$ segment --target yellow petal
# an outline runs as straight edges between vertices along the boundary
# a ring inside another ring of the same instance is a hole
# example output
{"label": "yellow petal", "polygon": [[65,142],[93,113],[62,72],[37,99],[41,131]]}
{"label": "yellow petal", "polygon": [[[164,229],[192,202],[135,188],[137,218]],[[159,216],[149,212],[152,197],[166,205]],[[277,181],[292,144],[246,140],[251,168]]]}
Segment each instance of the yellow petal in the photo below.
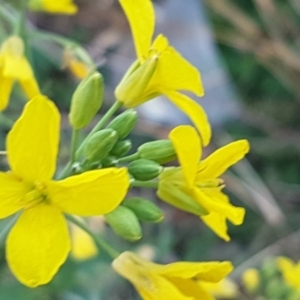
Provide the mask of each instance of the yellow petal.
{"label": "yellow petal", "polygon": [[15,213],[23,208],[22,199],[30,189],[21,181],[16,178],[13,174],[0,172],[0,219],[5,218]]}
{"label": "yellow petal", "polygon": [[[170,300],[168,299],[177,300],[193,300],[196,298],[183,294],[177,286],[170,281],[165,279],[165,278],[158,275],[149,273],[145,275],[140,273],[141,278],[140,278],[138,283],[132,282],[135,287],[141,296],[145,300]],[[210,300],[212,299],[207,299],[203,298],[203,300]]]}
{"label": "yellow petal", "polygon": [[48,283],[53,277],[66,259],[70,249],[70,244],[69,235],[66,222],[60,211],[54,207],[42,202],[42,203],[24,211],[10,232],[8,237],[6,250],[7,260],[11,270],[20,282],[30,287],[35,287],[39,285]]}
{"label": "yellow petal", "polygon": [[77,7],[73,2],[72,4],[72,0],[62,0],[58,1],[48,0],[44,0],[44,10],[51,13],[59,13],[70,14],[74,14],[76,13],[78,9]]}
{"label": "yellow petal", "polygon": [[81,216],[89,216],[102,215],[108,213],[117,207],[125,197],[129,186],[129,177],[126,168],[108,168],[101,170],[90,171],[79,175],[73,176],[61,181],[53,181],[48,184],[48,189],[51,200],[57,204],[64,212]]}
{"label": "yellow petal", "polygon": [[118,257],[114,260],[112,266],[116,272],[130,281],[135,287],[144,300],[172,300],[194,300],[194,298],[188,297],[181,293],[179,289],[168,280],[164,277],[156,274],[156,266],[161,267],[148,261],[147,261],[131,252],[124,252]]}
{"label": "yellow petal", "polygon": [[204,189],[194,188],[195,197],[199,204],[205,208],[209,212],[215,212],[225,216],[228,219],[235,225],[239,225],[243,223],[244,218],[245,214],[245,208],[233,206],[229,201],[229,198],[224,194],[216,188],[217,189]]}
{"label": "yellow petal", "polygon": [[180,90],[189,91],[199,96],[204,96],[204,90],[201,79],[199,71],[190,63],[184,58],[172,47],[168,45],[168,41],[163,35],[159,35],[153,44],[152,48],[153,53],[158,53],[159,57],[159,61],[157,67],[155,75],[149,85],[149,89],[160,91],[163,95],[166,91],[173,90]]}
{"label": "yellow petal", "polygon": [[57,1],[49,0],[29,0],[29,5],[30,9],[40,11],[45,11],[51,13],[76,14],[74,13],[76,13],[78,9],[76,5],[74,4],[72,0],[61,0]]}
{"label": "yellow petal", "polygon": [[71,223],[72,248],[71,253],[74,258],[78,260],[86,260],[91,258],[97,255],[98,251],[96,246],[91,236],[79,227]]}
{"label": "yellow petal", "polygon": [[277,258],[277,264],[279,268],[283,274],[283,276],[286,282],[291,286],[298,289],[300,288],[300,283],[299,279],[300,277],[300,273],[299,264],[296,265],[292,260],[286,257],[281,257]]}
{"label": "yellow petal", "polygon": [[148,56],[148,51],[149,51],[154,30],[155,22],[154,10],[152,2],[149,0],[119,0],[120,3],[126,15],[130,25],[132,32],[135,46],[138,58],[142,63]]}
{"label": "yellow petal", "polygon": [[294,269],[295,263],[290,258],[286,257],[278,257],[276,260],[278,266],[282,271],[283,272],[290,272]]}
{"label": "yellow petal", "polygon": [[222,174],[231,166],[236,163],[243,158],[245,154],[249,152],[249,142],[246,140],[238,140],[240,141],[233,142],[217,150],[212,154],[200,163],[198,169],[202,171],[198,173],[197,179],[200,180],[219,177]]}
{"label": "yellow petal", "polygon": [[197,102],[182,94],[178,92],[174,91],[169,91],[164,93],[176,106],[188,116],[194,124],[201,136],[203,146],[207,146],[210,140],[211,136],[211,128],[209,123],[205,112],[201,106]]}
{"label": "yellow petal", "polygon": [[185,279],[194,278],[200,280],[211,282],[218,282],[230,273],[233,269],[232,263],[228,261],[223,262],[199,262],[201,263],[193,262],[177,262],[162,266],[161,265],[160,269],[156,272],[167,277],[173,277]]}
{"label": "yellow petal", "polygon": [[3,76],[13,78],[24,80],[33,77],[33,72],[31,67],[24,55],[24,42],[20,37],[16,36],[12,36],[6,40],[3,44],[1,48],[0,54],[2,63],[2,68]]}
{"label": "yellow petal", "polygon": [[21,116],[14,125],[11,131],[9,132],[7,140],[8,160],[12,170],[18,175],[24,179],[31,181],[38,180],[42,181],[51,179],[54,173],[59,139],[59,126],[60,118],[58,110],[51,101],[47,100],[47,98],[42,96],[38,96],[27,103]]}
{"label": "yellow petal", "polygon": [[189,187],[193,186],[195,178],[196,178],[197,166],[202,154],[201,143],[200,139],[196,130],[191,126],[186,125],[182,125],[177,127],[170,132],[169,136],[170,140],[171,140],[176,152],[179,161],[181,166],[184,177]]}
{"label": "yellow petal", "polygon": [[163,180],[160,180],[158,189],[157,194],[160,199],[173,206],[181,210],[191,213],[195,215],[204,215],[208,212],[199,204],[193,199],[193,194],[186,188],[177,184]]}
{"label": "yellow petal", "polygon": [[208,291],[214,296],[221,299],[237,299],[239,294],[239,290],[237,285],[234,281],[224,278],[226,279],[224,279],[217,283],[202,282],[198,284],[204,289]]}
{"label": "yellow petal", "polygon": [[170,278],[172,279],[168,279],[176,286],[177,286],[184,295],[192,297],[192,299],[211,300],[215,300],[215,298],[207,291],[203,288],[201,284],[199,284],[197,280],[192,279],[188,280],[183,280],[180,278]]}
{"label": "yellow petal", "polygon": [[38,84],[35,78],[33,76],[32,78],[25,80],[20,80],[19,83],[21,86],[24,92],[29,100],[40,94],[40,92]]}
{"label": "yellow petal", "polygon": [[13,84],[13,80],[10,78],[6,78],[0,75],[0,111],[4,110],[7,107],[12,89]]}
{"label": "yellow petal", "polygon": [[200,217],[205,224],[221,238],[225,240],[225,241],[229,241],[231,239],[230,238],[227,232],[228,229],[227,228],[226,218],[225,216],[215,212],[212,212],[208,215],[202,216]]}
{"label": "yellow petal", "polygon": [[12,55],[7,55],[5,58],[4,66],[3,71],[3,76],[17,79],[21,80],[25,80],[30,78],[34,76],[30,65],[26,59],[25,58],[25,57],[18,58]]}

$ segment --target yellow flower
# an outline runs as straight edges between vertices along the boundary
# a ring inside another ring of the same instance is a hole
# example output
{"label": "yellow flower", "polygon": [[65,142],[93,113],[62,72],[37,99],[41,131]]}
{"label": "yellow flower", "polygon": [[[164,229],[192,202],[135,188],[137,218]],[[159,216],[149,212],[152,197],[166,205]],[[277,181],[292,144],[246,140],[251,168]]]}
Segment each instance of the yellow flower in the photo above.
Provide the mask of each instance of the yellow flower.
{"label": "yellow flower", "polygon": [[231,143],[219,149],[204,160],[200,161],[202,152],[201,147],[201,141],[195,129],[190,126],[179,126],[172,130],[169,136],[175,149],[181,167],[168,168],[163,171],[159,178],[159,183],[158,196],[165,201],[183,210],[199,215],[204,222],[219,236],[228,242],[230,238],[227,233],[227,228],[226,219],[239,226],[243,221],[245,212],[244,208],[238,207],[231,205],[227,196],[221,192],[224,185],[223,181],[218,177],[223,173],[232,165],[239,161],[249,150],[249,145],[246,140],[242,140]]}
{"label": "yellow flower", "polygon": [[283,277],[287,284],[294,288],[298,290],[300,290],[300,260],[296,263],[293,262],[290,258],[284,257],[281,257],[277,258],[277,264],[283,275]]}
{"label": "yellow flower", "polygon": [[75,14],[78,10],[77,6],[73,3],[73,0],[54,0],[56,1],[50,0],[29,0],[28,6],[29,5],[30,10],[40,11],[44,11],[50,13],[71,14]]}
{"label": "yellow flower", "polygon": [[233,281],[229,279],[225,278],[220,281],[221,282],[216,283],[206,282],[201,285],[215,297],[222,299],[236,299],[238,296],[238,288],[237,284]]}
{"label": "yellow flower", "polygon": [[174,48],[170,46],[166,37],[159,35],[152,44],[152,37],[154,32],[155,20],[153,5],[150,0],[119,0],[128,18],[132,31],[138,59],[129,69],[115,91],[117,100],[121,102],[128,108],[137,106],[159,95],[165,95],[181,110],[188,115],[201,134],[204,146],[208,144],[211,136],[211,130],[205,113],[201,106],[187,96],[177,91],[189,91],[199,96],[203,96],[204,92],[199,71],[179,54]]}
{"label": "yellow flower", "polygon": [[41,96],[37,96],[27,103],[21,116],[14,125],[7,138],[7,158],[12,171],[7,173],[0,172],[0,220],[20,211],[20,216],[8,236],[6,244],[6,254],[9,267],[17,278],[25,285],[33,287],[49,282],[66,259],[70,249],[70,239],[66,220],[63,213],[73,214],[83,216],[89,216],[106,214],[116,208],[125,196],[129,185],[129,178],[125,168],[109,168],[102,170],[96,170],[88,172],[59,181],[50,180],[54,174],[59,141],[59,129],[60,117],[57,109],[52,102]]}
{"label": "yellow flower", "polygon": [[243,284],[245,287],[249,292],[253,292],[256,291],[259,285],[260,281],[260,275],[258,270],[253,268],[249,268],[251,269],[247,269],[242,275],[242,280]]}
{"label": "yellow flower", "polygon": [[[71,224],[70,229],[71,230],[72,244],[71,255],[77,260],[83,261],[92,258],[97,255],[98,251],[93,239],[92,240],[91,236],[82,229],[74,224]],[[85,222],[82,219],[81,222]]]}
{"label": "yellow flower", "polygon": [[64,49],[63,55],[64,61],[64,66],[62,67],[67,67],[71,71],[73,75],[79,79],[83,79],[88,76],[92,69],[95,69],[95,66],[92,60],[88,54],[84,49],[77,46],[71,45]]}
{"label": "yellow flower", "polygon": [[134,286],[144,300],[212,300],[215,298],[201,285],[208,282],[217,283],[230,273],[233,268],[231,262],[203,262],[199,263],[195,262],[177,262],[165,265],[160,265],[146,260],[131,252],[124,252],[114,260],[112,265],[115,271],[130,281]]}
{"label": "yellow flower", "polygon": [[32,68],[27,60],[24,55],[24,44],[21,38],[17,36],[10,36],[2,45],[0,51],[0,111],[4,110],[7,107],[14,81],[18,81],[27,97],[30,99],[39,94],[40,94],[39,88],[34,76]]}

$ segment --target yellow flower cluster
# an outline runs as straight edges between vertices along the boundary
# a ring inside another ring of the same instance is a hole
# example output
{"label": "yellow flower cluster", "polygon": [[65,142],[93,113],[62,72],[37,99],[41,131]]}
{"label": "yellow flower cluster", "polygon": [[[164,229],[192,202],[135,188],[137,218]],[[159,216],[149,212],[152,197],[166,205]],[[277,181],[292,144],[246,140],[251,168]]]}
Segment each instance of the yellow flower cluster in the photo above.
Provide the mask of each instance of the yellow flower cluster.
{"label": "yellow flower cluster", "polygon": [[300,291],[300,260],[296,263],[293,262],[293,260],[287,257],[278,257],[277,260],[277,264],[283,275],[283,277],[287,284],[292,287]]}
{"label": "yellow flower cluster", "polygon": [[[151,0],[119,0],[132,28],[137,57],[115,90],[116,100],[115,107],[133,108],[159,95],[165,95],[181,110],[188,115],[195,127],[186,125],[176,127],[169,133],[170,151],[166,157],[177,157],[180,165],[176,167],[165,167],[156,161],[144,157],[138,152],[134,157],[141,161],[130,167],[118,167],[118,162],[126,162],[124,155],[128,145],[124,139],[134,127],[136,115],[131,112],[117,118],[104,129],[105,122],[99,122],[80,147],[73,151],[71,162],[77,162],[77,168],[68,169],[64,180],[54,180],[59,141],[60,115],[54,103],[41,93],[25,53],[23,39],[18,36],[12,36],[3,43],[0,52],[0,111],[7,107],[14,81],[18,81],[30,101],[26,105],[20,117],[13,126],[7,137],[6,144],[10,172],[0,172],[0,220],[17,213],[18,218],[7,238],[6,247],[7,261],[14,275],[25,285],[33,287],[49,282],[66,259],[71,249],[71,242],[66,215],[75,215],[85,217],[109,214],[111,224],[115,220],[112,216],[118,212],[118,217],[127,214],[139,230],[138,216],[142,219],[151,219],[144,208],[151,210],[154,223],[163,219],[161,212],[154,205],[138,200],[139,207],[135,208],[132,201],[123,201],[131,184],[138,181],[133,175],[140,176],[139,167],[154,174],[150,183],[156,185],[158,198],[176,207],[197,216],[220,237],[226,241],[230,240],[227,230],[227,219],[235,225],[243,224],[245,209],[233,206],[223,192],[224,182],[220,177],[227,169],[244,157],[250,148],[247,140],[239,140],[219,149],[206,158],[202,160],[202,147],[209,144],[211,137],[211,128],[204,109],[183,92],[190,92],[201,97],[204,93],[199,71],[179,54],[169,43],[166,37],[159,35],[152,42],[155,24],[154,9]],[[190,300],[194,299],[213,300],[214,286],[230,273],[233,267],[230,262],[178,262],[167,265],[152,263],[131,252],[123,252],[112,262],[114,270],[129,280],[145,300]],[[84,65],[75,53],[68,51],[67,55],[68,63],[79,78],[84,78],[73,96],[70,117],[75,122],[70,122],[75,132],[88,125],[99,109],[103,92],[102,77],[89,66]],[[82,259],[95,255],[97,251],[95,245],[87,234],[77,228],[71,227],[73,255]],[[59,1],[29,0],[29,9],[57,13],[74,14],[77,10],[76,5],[70,0]],[[108,163],[104,158],[118,157]],[[121,221],[128,222],[128,218],[123,217]],[[84,241],[86,247],[78,247]]]}

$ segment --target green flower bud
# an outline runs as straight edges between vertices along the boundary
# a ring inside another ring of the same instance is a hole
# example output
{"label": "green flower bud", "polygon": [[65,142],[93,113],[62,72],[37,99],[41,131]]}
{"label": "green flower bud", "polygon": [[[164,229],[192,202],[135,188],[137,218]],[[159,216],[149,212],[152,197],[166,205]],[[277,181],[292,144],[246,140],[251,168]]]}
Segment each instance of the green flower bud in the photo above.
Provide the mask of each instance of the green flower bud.
{"label": "green flower bud", "polygon": [[128,151],[130,151],[132,147],[132,143],[131,140],[124,140],[116,143],[116,144],[111,151],[111,155],[112,154],[118,157],[121,157],[128,153]]}
{"label": "green flower bud", "polygon": [[162,166],[155,162],[147,159],[139,159],[134,161],[129,164],[128,169],[129,172],[135,179],[143,181],[151,180],[151,179],[155,178],[162,172],[163,168]]}
{"label": "green flower bud", "polygon": [[124,200],[123,203],[124,206],[132,210],[140,220],[155,223],[161,222],[164,218],[164,212],[156,205],[152,202],[143,198],[139,197],[133,197]]}
{"label": "green flower bud", "polygon": [[167,139],[165,140],[161,140],[150,142],[144,144],[139,147],[137,152],[138,152],[140,158],[143,158],[155,161],[161,164],[163,164],[172,161],[176,159],[176,153],[171,141]]}
{"label": "green flower bud", "polygon": [[158,197],[169,204],[179,209],[190,213],[198,216],[207,215],[207,211],[183,190],[183,187],[178,186],[172,182],[168,182],[167,180],[163,180],[163,176],[164,177],[169,175],[167,174],[172,172],[172,170],[166,170],[160,175],[159,186],[157,192]]}
{"label": "green flower bud", "polygon": [[137,113],[134,109],[130,109],[125,111],[112,120],[107,127],[107,128],[111,128],[118,132],[119,139],[123,139],[124,138],[132,131],[136,124],[138,118]]}
{"label": "green flower bud", "polygon": [[118,139],[118,135],[116,131],[112,129],[105,129],[97,132],[92,135],[87,141],[85,145],[84,152],[85,157],[86,161],[91,162],[96,162],[100,160],[106,156],[112,149],[116,143]]}
{"label": "green flower bud", "polygon": [[109,155],[107,156],[105,156],[101,161],[102,168],[103,167],[109,167],[116,166],[118,162],[117,158],[115,157],[117,156]]}
{"label": "green flower bud", "polygon": [[158,56],[153,56],[141,65],[137,62],[134,62],[117,87],[115,91],[115,95],[118,101],[120,101],[124,106],[128,108],[135,107],[150,99],[156,95],[149,95],[146,88],[151,80],[153,75],[156,70],[158,61]]}
{"label": "green flower bud", "polygon": [[122,237],[127,240],[131,241],[135,241],[140,239],[142,236],[142,230],[138,219],[134,212],[128,208],[127,207],[119,206],[113,211],[105,215],[105,219],[106,221],[111,227],[116,234]]}
{"label": "green flower bud", "polygon": [[72,127],[77,130],[85,127],[89,124],[96,114],[100,108],[102,104],[104,92],[104,87],[103,78],[100,73],[95,71],[88,76],[79,84],[72,97],[70,112],[69,117],[69,121]]}

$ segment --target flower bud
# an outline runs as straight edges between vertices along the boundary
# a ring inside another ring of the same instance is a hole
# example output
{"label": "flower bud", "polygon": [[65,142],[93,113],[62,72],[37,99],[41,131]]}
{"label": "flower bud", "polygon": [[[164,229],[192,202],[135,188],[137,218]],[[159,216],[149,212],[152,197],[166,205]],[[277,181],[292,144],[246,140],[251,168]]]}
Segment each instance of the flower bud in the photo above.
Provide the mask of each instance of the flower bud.
{"label": "flower bud", "polygon": [[155,178],[162,172],[163,168],[162,166],[155,162],[147,159],[139,159],[134,161],[129,164],[128,169],[129,172],[135,179],[143,181],[151,180],[151,179]]}
{"label": "flower bud", "polygon": [[105,167],[109,167],[116,166],[118,164],[118,160],[115,156],[108,154],[110,155],[105,156],[101,161],[101,166],[105,168]]}
{"label": "flower bud", "polygon": [[176,153],[173,146],[171,141],[166,139],[167,140],[161,140],[150,142],[144,144],[139,147],[137,152],[138,152],[140,158],[142,158],[152,160],[162,164],[169,162],[176,159]]}
{"label": "flower bud", "polygon": [[[179,209],[193,214],[198,216],[207,215],[207,211],[189,195],[189,193],[184,191],[184,187],[179,186],[168,180],[168,177],[174,176],[174,172],[176,172],[176,167],[171,169],[167,169],[162,172],[159,178],[159,184],[157,194],[159,198],[173,206],[177,207]],[[175,176],[176,178],[176,173]]]}
{"label": "flower bud", "polygon": [[132,210],[140,220],[155,223],[161,222],[164,218],[164,212],[156,205],[152,202],[143,198],[139,197],[133,197],[124,200],[123,203],[124,206]]}
{"label": "flower bud", "polygon": [[128,108],[135,107],[148,100],[150,95],[147,96],[146,89],[157,67],[158,60],[157,56],[153,56],[141,65],[135,62],[130,68],[121,81],[117,87],[115,91],[115,95],[118,101],[120,101],[124,106]]}
{"label": "flower bud", "polygon": [[72,97],[71,106],[69,117],[70,125],[75,129],[80,129],[85,127],[89,124],[96,114],[100,108],[102,104],[104,92],[104,87],[103,78],[100,73],[95,71],[90,75],[80,82]]}
{"label": "flower bud", "polygon": [[116,144],[113,148],[110,153],[118,157],[121,157],[128,153],[128,151],[130,151],[132,147],[132,143],[131,140],[124,140],[116,143]]}
{"label": "flower bud", "polygon": [[85,145],[84,152],[85,158],[89,163],[93,162],[97,162],[103,158],[109,153],[116,143],[118,139],[118,135],[116,131],[112,129],[105,129],[97,132],[92,135],[87,141]]}
{"label": "flower bud", "polygon": [[123,139],[124,138],[132,131],[136,124],[138,118],[137,113],[134,109],[130,109],[125,111],[119,115],[108,124],[107,128],[111,128],[118,132],[119,139]]}
{"label": "flower bud", "polygon": [[116,234],[122,237],[127,240],[131,241],[135,241],[140,239],[142,236],[142,230],[138,219],[134,212],[130,209],[126,207],[120,206],[113,211],[105,215],[105,219],[106,221],[111,227]]}

